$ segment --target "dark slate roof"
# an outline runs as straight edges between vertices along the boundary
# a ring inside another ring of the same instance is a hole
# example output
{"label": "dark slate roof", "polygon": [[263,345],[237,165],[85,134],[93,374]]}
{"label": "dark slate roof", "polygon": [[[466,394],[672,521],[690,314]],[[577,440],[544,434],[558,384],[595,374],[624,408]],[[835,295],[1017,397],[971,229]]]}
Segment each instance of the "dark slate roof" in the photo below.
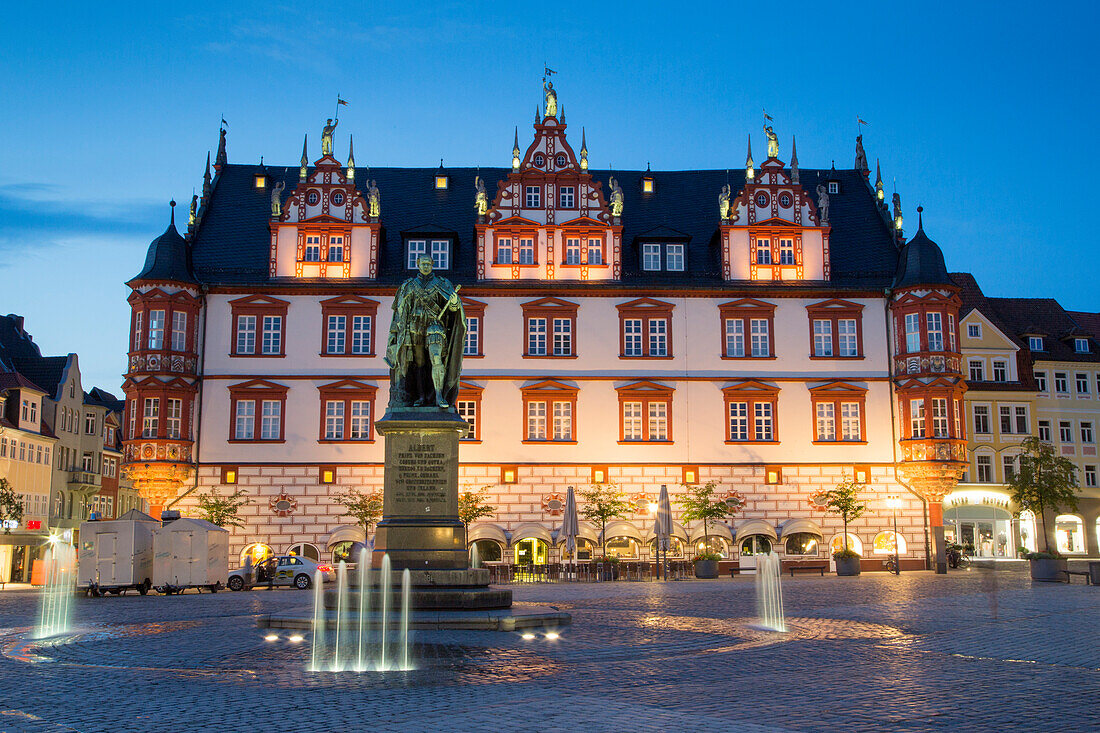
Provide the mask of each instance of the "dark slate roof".
{"label": "dark slate roof", "polygon": [[[743,169],[682,171],[590,171],[607,192],[609,176],[614,175],[624,191],[622,283],[590,283],[591,287],[722,287],[719,246],[717,194],[727,181],[735,192],[744,188]],[[382,242],[377,283],[394,286],[409,276],[403,252],[403,233],[417,231],[455,232],[456,244],[448,277],[457,282],[480,287],[515,286],[515,281],[495,282],[476,281],[474,179],[478,175],[485,179],[491,196],[495,194],[495,181],[507,179],[508,168],[447,168],[451,187],[438,191],[431,185],[439,168],[356,168],[356,186],[364,193],[370,180],[376,180],[382,196]],[[250,284],[317,285],[318,281],[269,278],[270,188],[254,189],[254,175],[263,172],[272,186],[282,179],[287,195],[299,185],[299,168],[228,164],[220,172],[191,243],[193,272],[200,281],[211,284]],[[889,286],[897,269],[898,253],[891,232],[863,175],[853,169],[834,172],[843,193],[830,196],[830,224],[831,288],[880,289]],[[685,272],[642,272],[637,239],[655,231],[672,231],[689,238]],[[818,183],[834,176],[833,172],[801,169],[801,186],[812,193]],[[651,175],[655,182],[655,194],[641,194],[640,178]],[[772,283],[736,283],[736,288],[773,287]],[[788,284],[792,287],[821,287],[821,283]]]}
{"label": "dark slate roof", "polygon": [[921,223],[915,236],[906,244],[902,250],[894,283],[895,288],[909,287],[919,285],[950,285],[954,284],[947,271],[943,254],[938,245],[926,236]]}
{"label": "dark slate roof", "polygon": [[39,392],[45,392],[45,390],[35,384],[25,377],[17,372],[0,372],[0,391],[11,389],[27,389]]}
{"label": "dark slate roof", "polygon": [[4,365],[7,371],[16,371],[46,392],[52,398],[56,398],[58,386],[64,378],[65,371],[69,360],[69,356],[43,357],[38,346],[24,329],[22,316],[10,314],[0,318],[0,364]]}
{"label": "dark slate roof", "polygon": [[38,385],[52,398],[56,399],[59,386],[64,379],[69,357],[65,356],[58,356],[54,357],[18,358],[14,360],[14,367],[32,382]]}
{"label": "dark slate roof", "polygon": [[131,282],[142,280],[167,281],[186,283],[197,283],[191,268],[189,247],[186,240],[180,235],[175,226],[173,213],[173,219],[164,233],[152,241],[148,249],[144,266],[141,272],[133,278]]}
{"label": "dark slate roof", "polygon": [[1096,340],[1100,340],[1100,313],[1068,311],[1069,315],[1074,319],[1087,334]]}
{"label": "dark slate roof", "polygon": [[1095,338],[1090,338],[1090,353],[1076,353],[1073,334],[1081,329],[1081,325],[1053,299],[1045,298],[987,298],[1018,336],[1043,335],[1045,351],[1041,352],[1031,352],[1032,358],[1054,361],[1100,362],[1100,342]]}
{"label": "dark slate roof", "polygon": [[973,275],[969,273],[950,273],[950,280],[960,288],[960,296],[962,303],[960,310],[960,319],[972,311],[976,309],[1018,347],[1016,357],[1019,382],[1013,383],[989,381],[973,381],[968,379],[967,383],[971,389],[986,391],[1035,391],[1037,387],[1027,345],[1004,319],[996,308],[984,294]]}
{"label": "dark slate roof", "polygon": [[93,387],[91,391],[84,394],[84,403],[95,406],[102,406],[113,412],[122,412],[125,406],[124,401],[119,399],[112,394],[98,387]]}

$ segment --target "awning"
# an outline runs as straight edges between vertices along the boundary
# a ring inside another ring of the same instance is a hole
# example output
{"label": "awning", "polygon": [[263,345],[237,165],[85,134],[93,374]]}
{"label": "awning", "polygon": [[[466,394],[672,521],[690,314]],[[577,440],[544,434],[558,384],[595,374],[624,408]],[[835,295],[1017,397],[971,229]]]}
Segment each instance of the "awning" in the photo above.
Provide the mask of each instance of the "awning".
{"label": "awning", "polygon": [[773,540],[777,540],[777,534],[775,528],[769,523],[763,520],[756,519],[745,521],[738,526],[736,532],[736,541],[739,542],[746,537],[756,535],[763,535]]}
{"label": "awning", "polygon": [[[683,525],[674,521],[671,524],[671,537],[680,539],[684,543],[689,542],[689,534]],[[652,542],[654,538],[653,526],[652,522],[647,521],[645,529],[643,533],[646,542]]]}
{"label": "awning", "polygon": [[823,538],[823,533],[819,525],[807,518],[796,518],[785,521],[780,530],[780,537],[786,538],[796,533],[806,533],[814,535],[819,538]]}
{"label": "awning", "polygon": [[631,522],[623,520],[617,520],[608,523],[605,530],[605,539],[609,539],[617,537],[625,537],[633,539],[639,542],[643,541],[641,531]]}
{"label": "awning", "polygon": [[472,543],[479,540],[490,540],[496,542],[502,546],[507,546],[508,542],[506,534],[503,528],[495,524],[484,523],[474,525],[469,529],[468,536],[468,542]]}
{"label": "awning", "polygon": [[[592,523],[582,520],[578,522],[578,538],[588,540],[595,544],[599,544],[599,534],[598,530]],[[565,542],[565,538],[558,532],[554,532],[555,542],[560,545]]]}
{"label": "awning", "polygon": [[[733,537],[732,532],[728,525],[718,522],[713,522],[707,529],[706,534],[713,537],[719,537],[729,542],[733,542]],[[690,542],[694,543],[704,538],[704,524],[700,521],[693,524],[690,533]]]}
{"label": "awning", "polygon": [[528,539],[535,539],[540,540],[548,544],[552,544],[553,540],[550,529],[538,523],[524,523],[512,530],[510,534],[511,538],[511,544],[514,545],[523,540]]}
{"label": "awning", "polygon": [[344,525],[336,528],[326,539],[324,544],[327,550],[331,550],[336,544],[344,541],[366,543],[366,535],[365,531],[361,526],[355,525]]}

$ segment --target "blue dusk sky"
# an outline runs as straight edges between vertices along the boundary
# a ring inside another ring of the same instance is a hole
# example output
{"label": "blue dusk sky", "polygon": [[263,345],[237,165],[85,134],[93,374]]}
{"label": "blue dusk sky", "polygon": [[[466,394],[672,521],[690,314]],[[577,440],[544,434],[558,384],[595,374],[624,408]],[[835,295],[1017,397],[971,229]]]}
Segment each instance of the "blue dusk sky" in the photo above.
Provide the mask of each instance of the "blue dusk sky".
{"label": "blue dusk sky", "polygon": [[737,168],[744,164],[746,135],[752,133],[758,162],[763,157],[762,108],[774,117],[785,160],[794,134],[802,167],[852,167],[857,115],[870,123],[863,135],[870,164],[880,158],[887,190],[902,194],[908,236],[915,232],[917,204],[924,205],[926,232],[943,247],[950,269],[971,271],[991,296],[1055,297],[1068,309],[1100,311],[1096,285],[1099,249],[1094,240],[1095,194],[1078,186],[1097,169],[1096,3],[747,3],[357,3],[325,2],[74,4],[13,3],[5,12],[5,42],[0,47],[0,273],[0,313],[18,312],[46,354],[79,353],[85,383],[120,392],[129,315],[124,282],[140,270],[148,243],[167,227],[169,198],[181,202],[181,220],[225,116],[229,161],[295,166],[307,131],[314,146],[338,93],[351,104],[342,108],[335,150],[342,159],[352,132],[359,166],[508,165],[515,125],[523,141],[539,102],[543,62],[560,73],[553,78],[574,134],[585,126],[593,168]]}

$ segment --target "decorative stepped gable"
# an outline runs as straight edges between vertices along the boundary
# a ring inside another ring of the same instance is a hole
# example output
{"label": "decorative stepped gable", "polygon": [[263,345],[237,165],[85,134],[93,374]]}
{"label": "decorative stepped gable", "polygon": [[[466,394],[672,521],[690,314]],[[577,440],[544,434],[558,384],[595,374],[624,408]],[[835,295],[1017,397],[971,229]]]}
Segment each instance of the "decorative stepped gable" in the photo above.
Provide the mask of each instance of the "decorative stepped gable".
{"label": "decorative stepped gable", "polygon": [[723,277],[728,281],[829,281],[831,272],[829,246],[831,228],[828,222],[828,195],[824,185],[817,186],[822,211],[798,182],[799,173],[795,154],[789,173],[778,158],[778,141],[770,126],[765,128],[769,138],[768,157],[757,171],[753,162],[750,137],[746,164],[744,188],[732,197],[728,183],[719,194],[720,234]]}
{"label": "decorative stepped gable", "polygon": [[377,277],[380,234],[380,192],[374,181],[366,180],[367,193],[362,195],[355,185],[355,168],[353,141],[349,139],[349,159],[346,167],[333,156],[332,135],[336,126],[329,122],[322,136],[322,156],[308,168],[308,136],[304,143],[297,185],[283,201],[282,195],[287,182],[280,180],[271,187],[270,251],[269,272],[271,278],[282,277],[336,279]]}
{"label": "decorative stepped gable", "polygon": [[521,158],[518,142],[518,130],[514,144],[512,170],[505,180],[498,182],[496,195],[491,206],[485,206],[484,183],[479,180],[477,205],[480,213],[476,225],[477,275],[479,280],[620,280],[622,273],[622,191],[613,177],[610,204],[604,197],[601,184],[593,179],[587,168],[587,146],[584,140],[579,160],[568,142],[563,109],[559,120],[556,93],[549,85],[544,89],[547,101],[545,115],[536,114],[533,140]]}

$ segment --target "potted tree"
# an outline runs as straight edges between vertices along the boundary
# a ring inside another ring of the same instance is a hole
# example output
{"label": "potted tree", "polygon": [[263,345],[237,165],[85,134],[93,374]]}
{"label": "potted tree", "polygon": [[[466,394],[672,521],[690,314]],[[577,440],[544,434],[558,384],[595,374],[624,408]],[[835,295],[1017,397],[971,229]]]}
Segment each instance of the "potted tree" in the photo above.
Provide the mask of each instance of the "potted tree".
{"label": "potted tree", "polygon": [[859,494],[864,486],[854,481],[843,481],[825,493],[825,504],[827,512],[841,516],[843,523],[843,549],[833,554],[838,576],[855,576],[860,574],[860,555],[849,547],[847,530],[849,522],[860,517],[866,510],[868,505],[860,500]]}
{"label": "potted tree", "polygon": [[1077,508],[1077,469],[1072,462],[1058,454],[1054,446],[1035,437],[1028,437],[1021,445],[1023,451],[1019,457],[1019,467],[1009,478],[1008,483],[1012,493],[1011,498],[1020,511],[1029,510],[1041,520],[1042,551],[1025,554],[1030,563],[1031,579],[1043,581],[1062,581],[1066,577],[1062,574],[1067,568],[1067,559],[1056,550],[1049,549],[1046,521],[1046,510],[1057,512],[1065,508],[1075,512]]}
{"label": "potted tree", "polygon": [[591,561],[599,567],[603,566],[604,579],[611,580],[618,578],[618,558],[608,557],[606,546],[606,528],[609,521],[624,517],[631,507],[624,494],[616,484],[594,484],[588,489],[578,491],[584,503],[580,510],[581,515],[586,519],[600,525],[600,533],[602,556]]}
{"label": "potted tree", "polygon": [[489,505],[487,501],[489,492],[493,485],[485,485],[474,491],[461,492],[458,497],[458,515],[464,529],[464,546],[469,554],[469,528],[471,524],[479,519],[494,516],[497,507]]}
{"label": "potted tree", "polygon": [[682,510],[681,518],[686,521],[702,520],[704,533],[704,551],[695,554],[694,569],[695,577],[703,579],[718,578],[718,563],[722,558],[721,554],[711,551],[709,540],[709,528],[712,523],[733,515],[740,511],[744,504],[744,497],[735,492],[727,495],[716,496],[717,482],[710,481],[704,484],[684,485],[685,493],[676,500]]}

